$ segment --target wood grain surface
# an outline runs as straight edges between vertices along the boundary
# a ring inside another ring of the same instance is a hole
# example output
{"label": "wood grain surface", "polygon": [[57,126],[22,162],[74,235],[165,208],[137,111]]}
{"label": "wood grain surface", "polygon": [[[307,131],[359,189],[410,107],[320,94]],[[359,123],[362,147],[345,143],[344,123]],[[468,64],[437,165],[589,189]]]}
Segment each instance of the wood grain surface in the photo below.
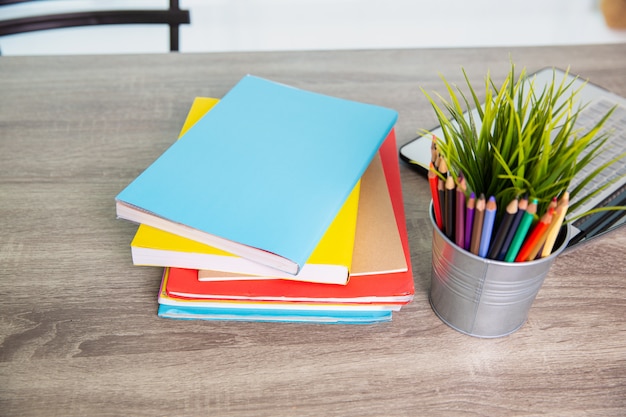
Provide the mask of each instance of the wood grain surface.
{"label": "wood grain surface", "polygon": [[436,119],[419,88],[443,91],[439,73],[460,84],[464,67],[473,83],[480,83],[489,69],[497,82],[505,77],[511,60],[532,72],[546,66],[567,67],[617,93],[626,95],[626,45],[564,47],[145,55],[0,57],[0,416],[504,416],[625,416],[626,404],[626,228],[559,256],[521,329],[508,337],[490,340],[465,336],[444,325],[429,306],[431,228],[426,215],[429,198],[427,180],[402,163],[401,170],[416,292],[414,301],[394,315],[392,323],[361,326],[181,321],[159,319],[156,314],[161,269],[132,266],[129,244],[136,227],[115,217],[114,196],[174,141],[195,95],[221,97],[247,72],[326,94],[388,106],[398,110],[398,146],[412,139],[420,129],[435,127]]}

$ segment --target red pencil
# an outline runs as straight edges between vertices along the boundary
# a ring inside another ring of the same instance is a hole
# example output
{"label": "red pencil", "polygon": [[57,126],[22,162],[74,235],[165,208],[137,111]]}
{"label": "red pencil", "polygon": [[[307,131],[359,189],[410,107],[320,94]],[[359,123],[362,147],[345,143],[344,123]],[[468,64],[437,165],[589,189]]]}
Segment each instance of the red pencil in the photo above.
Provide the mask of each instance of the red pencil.
{"label": "red pencil", "polygon": [[436,223],[440,231],[443,227],[439,197],[438,186],[438,177],[433,163],[431,161],[430,168],[428,174],[428,178],[430,186],[432,196],[433,204],[433,208],[435,216]]}
{"label": "red pencil", "polygon": [[517,262],[521,262],[533,259],[529,259],[531,253],[535,245],[542,239],[544,234],[546,233],[551,222],[555,210],[554,207],[550,206],[547,212],[542,216],[540,220],[527,237],[524,242],[515,260]]}
{"label": "red pencil", "polygon": [[[548,228],[535,243],[531,249],[527,257],[527,260],[532,260],[536,259],[539,252],[543,247],[547,237],[549,229],[549,226]],[[553,210],[553,214],[552,218],[553,220],[556,214],[557,203],[557,199],[558,198],[554,197],[548,207],[548,212],[551,208]]]}

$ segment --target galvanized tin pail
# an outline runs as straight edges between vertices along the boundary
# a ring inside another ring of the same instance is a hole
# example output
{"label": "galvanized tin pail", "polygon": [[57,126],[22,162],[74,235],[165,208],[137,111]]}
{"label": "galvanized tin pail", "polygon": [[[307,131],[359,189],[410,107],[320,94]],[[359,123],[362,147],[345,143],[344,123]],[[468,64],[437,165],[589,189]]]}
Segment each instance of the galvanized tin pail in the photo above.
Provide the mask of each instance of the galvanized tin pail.
{"label": "galvanized tin pail", "polygon": [[463,333],[476,337],[493,338],[509,335],[519,329],[527,319],[530,308],[554,260],[565,248],[570,237],[570,226],[563,226],[557,239],[553,253],[547,257],[527,262],[506,262],[487,259],[477,256],[459,247],[447,238],[436,225],[431,204],[429,212],[433,228],[432,251],[432,267],[430,301],[432,308],[442,321],[451,327]]}

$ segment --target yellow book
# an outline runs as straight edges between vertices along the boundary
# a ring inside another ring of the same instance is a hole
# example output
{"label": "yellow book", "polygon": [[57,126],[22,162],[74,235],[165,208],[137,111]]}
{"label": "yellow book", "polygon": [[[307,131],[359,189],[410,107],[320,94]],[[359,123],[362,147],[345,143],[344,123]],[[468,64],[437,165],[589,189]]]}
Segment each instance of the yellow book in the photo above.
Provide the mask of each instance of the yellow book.
{"label": "yellow book", "polygon": [[[346,284],[349,277],[349,271],[352,261],[361,181],[359,181],[305,265],[297,275],[292,275],[261,264],[231,254],[211,246],[145,225],[140,225],[131,245],[133,261],[135,265],[174,267],[194,269],[207,269],[229,273],[264,276],[312,282],[339,284]],[[181,136],[219,101],[218,99],[198,97],[194,101],[181,131]]]}

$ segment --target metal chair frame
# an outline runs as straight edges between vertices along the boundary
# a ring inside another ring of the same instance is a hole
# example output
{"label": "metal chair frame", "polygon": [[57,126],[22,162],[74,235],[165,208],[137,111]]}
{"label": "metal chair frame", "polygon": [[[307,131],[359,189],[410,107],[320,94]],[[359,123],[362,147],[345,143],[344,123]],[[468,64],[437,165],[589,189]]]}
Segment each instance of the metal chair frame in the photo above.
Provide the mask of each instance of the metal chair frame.
{"label": "metal chair frame", "polygon": [[[174,52],[179,50],[179,25],[191,23],[189,11],[180,9],[178,0],[170,0],[168,10],[120,10],[62,13],[27,17],[4,20],[0,20],[0,36],[52,29],[98,25],[127,24],[168,24],[170,31],[170,51]],[[25,2],[33,0],[0,0],[0,6]]]}

